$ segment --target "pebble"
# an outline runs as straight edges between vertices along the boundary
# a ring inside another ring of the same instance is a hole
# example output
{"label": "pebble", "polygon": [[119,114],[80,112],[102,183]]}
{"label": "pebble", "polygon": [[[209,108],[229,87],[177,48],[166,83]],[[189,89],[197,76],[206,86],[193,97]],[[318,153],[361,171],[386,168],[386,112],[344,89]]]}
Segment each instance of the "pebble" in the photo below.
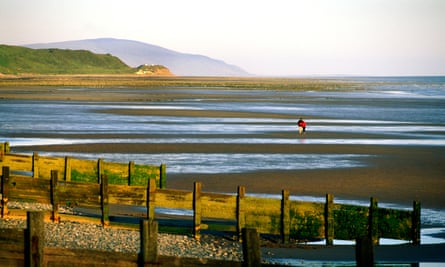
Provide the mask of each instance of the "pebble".
{"label": "pebble", "polygon": [[[45,222],[45,246],[50,247],[97,250],[114,252],[135,253],[139,253],[140,240],[139,231],[113,228],[105,228],[101,225],[89,223],[82,223],[71,221],[63,221],[59,223]],[[234,261],[242,261],[243,259],[241,243],[217,236],[209,235],[202,235],[199,240],[187,235],[181,235],[158,233],[158,251],[159,255],[183,257],[190,257],[216,259]],[[51,205],[41,204],[13,202],[8,202],[8,209],[43,210],[51,210]],[[26,228],[26,220],[20,219],[7,219],[0,219],[0,228]],[[59,213],[73,213],[68,207],[64,207],[59,210]]]}

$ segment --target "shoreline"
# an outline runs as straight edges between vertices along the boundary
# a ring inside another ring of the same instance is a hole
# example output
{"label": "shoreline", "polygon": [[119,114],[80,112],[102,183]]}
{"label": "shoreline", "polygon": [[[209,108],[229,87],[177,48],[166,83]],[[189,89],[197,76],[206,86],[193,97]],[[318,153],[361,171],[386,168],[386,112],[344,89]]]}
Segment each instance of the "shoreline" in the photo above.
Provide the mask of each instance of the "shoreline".
{"label": "shoreline", "polygon": [[323,154],[330,153],[376,155],[365,159],[368,165],[364,167],[305,170],[268,170],[238,173],[187,173],[169,174],[167,164],[167,187],[174,189],[189,189],[193,187],[193,182],[198,181],[203,182],[203,190],[208,191],[234,193],[239,185],[245,186],[248,193],[256,193],[279,194],[284,189],[289,190],[292,195],[323,197],[328,193],[341,198],[348,199],[367,200],[371,197],[375,197],[380,201],[410,206],[414,200],[421,202],[423,207],[438,209],[445,209],[445,195],[442,190],[445,186],[445,180],[442,175],[445,171],[445,148],[440,146],[377,146],[355,145],[297,145],[293,146],[268,144],[257,145],[239,144],[230,145],[226,144],[150,144],[138,143],[134,144],[116,143],[94,143],[90,144],[58,145],[23,146],[11,147],[12,153],[34,152],[83,153],[122,153],[126,154],[137,153],[199,153],[261,153],[273,155],[277,153],[308,153]]}

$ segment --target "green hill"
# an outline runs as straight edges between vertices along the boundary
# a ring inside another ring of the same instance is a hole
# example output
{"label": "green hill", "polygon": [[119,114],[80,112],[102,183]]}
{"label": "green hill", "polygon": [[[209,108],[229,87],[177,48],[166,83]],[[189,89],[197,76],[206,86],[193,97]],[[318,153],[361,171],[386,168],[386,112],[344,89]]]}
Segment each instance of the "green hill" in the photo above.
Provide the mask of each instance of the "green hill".
{"label": "green hill", "polygon": [[83,50],[44,49],[32,49],[23,47],[15,46],[0,45],[0,73],[7,74],[130,74],[135,72],[135,70],[126,65],[118,58],[109,54],[95,54],[89,51]]}

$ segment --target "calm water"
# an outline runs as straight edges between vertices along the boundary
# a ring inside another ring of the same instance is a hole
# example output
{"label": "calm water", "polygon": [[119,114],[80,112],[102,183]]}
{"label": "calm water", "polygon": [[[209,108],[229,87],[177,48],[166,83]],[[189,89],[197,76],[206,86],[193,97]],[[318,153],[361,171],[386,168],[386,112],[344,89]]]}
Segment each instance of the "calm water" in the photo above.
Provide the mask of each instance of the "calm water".
{"label": "calm water", "polygon": [[[162,143],[295,144],[303,142],[307,144],[351,144],[445,146],[445,77],[407,77],[403,78],[349,78],[363,85],[355,90],[346,92],[333,90],[293,92],[285,91],[241,90],[189,88],[167,88],[164,93],[180,91],[198,94],[227,94],[248,97],[249,101],[220,102],[207,98],[184,99],[162,102],[134,102],[115,103],[52,101],[5,100],[0,98],[0,142],[9,141],[12,147],[19,145],[87,143],[105,142],[110,143]],[[278,169],[288,169],[346,168],[365,166],[368,158],[375,155],[333,154],[257,154],[253,153],[227,154],[221,153],[203,154],[174,153],[156,154],[78,154],[74,156],[125,162],[133,160],[137,163],[157,164],[166,162],[169,173],[215,173],[263,170],[265,166],[274,166]],[[98,112],[105,109],[166,109],[243,111],[285,114],[292,115],[296,119],[246,118],[219,118],[156,116],[129,116]],[[280,137],[273,133],[296,133],[295,121],[301,114],[307,119],[309,133],[323,134],[324,138],[309,138],[305,139]],[[422,210],[422,221],[445,226],[445,211]],[[363,134],[364,138],[330,138],[329,133],[342,133]],[[126,134],[141,134],[148,137],[126,138]],[[87,134],[88,138],[72,138],[72,134]],[[88,90],[84,88],[61,88],[58,90]],[[106,136],[120,134],[120,139]]]}

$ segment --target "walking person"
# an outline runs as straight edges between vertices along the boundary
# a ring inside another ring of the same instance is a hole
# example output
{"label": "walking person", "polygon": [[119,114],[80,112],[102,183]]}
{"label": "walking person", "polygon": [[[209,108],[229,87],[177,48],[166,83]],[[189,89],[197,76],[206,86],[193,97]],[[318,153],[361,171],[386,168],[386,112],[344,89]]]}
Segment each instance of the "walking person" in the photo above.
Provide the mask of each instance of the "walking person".
{"label": "walking person", "polygon": [[301,118],[300,118],[297,124],[298,126],[298,130],[300,135],[305,134],[306,130],[306,122]]}

